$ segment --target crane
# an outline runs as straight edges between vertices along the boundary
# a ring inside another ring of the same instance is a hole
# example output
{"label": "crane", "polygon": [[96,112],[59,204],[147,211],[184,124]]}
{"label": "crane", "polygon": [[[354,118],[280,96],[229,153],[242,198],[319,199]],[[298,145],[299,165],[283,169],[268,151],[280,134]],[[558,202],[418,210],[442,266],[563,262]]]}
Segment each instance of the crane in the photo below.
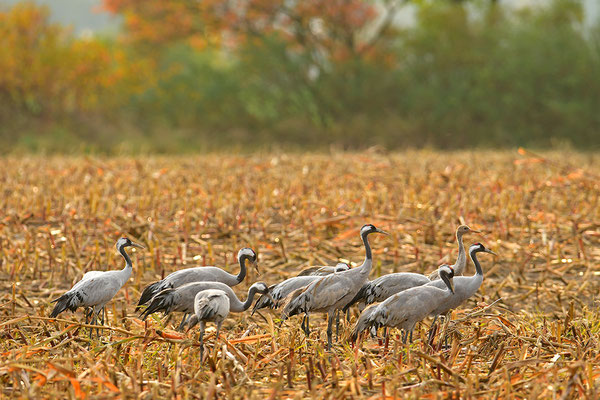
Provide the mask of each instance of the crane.
{"label": "crane", "polygon": [[203,290],[212,289],[217,289],[226,293],[230,301],[230,312],[242,312],[246,310],[251,306],[256,293],[266,294],[270,290],[264,282],[258,282],[253,284],[248,291],[248,297],[245,302],[241,302],[233,291],[228,285],[218,282],[192,282],[179,287],[166,289],[157,294],[140,316],[142,319],[146,319],[150,314],[157,312],[162,311],[166,314],[173,312],[183,312],[184,316],[178,329],[183,329],[187,315],[194,312],[194,300],[197,293]]}
{"label": "crane", "polygon": [[[68,291],[56,299],[51,302],[57,303],[50,314],[50,318],[54,318],[67,309],[74,313],[78,307],[91,308],[90,312],[86,314],[86,324],[88,317],[92,317],[91,323],[96,325],[99,312],[104,310],[105,305],[112,299],[122,286],[126,283],[130,276],[132,271],[132,262],[129,256],[125,250],[126,247],[132,247],[143,249],[142,245],[132,242],[129,238],[123,237],[118,240],[115,247],[124,259],[126,265],[122,270],[114,271],[90,271],[77,283]],[[104,316],[102,316],[102,325],[104,322]]]}
{"label": "crane", "polygon": [[188,331],[199,323],[200,325],[200,333],[199,337],[200,347],[200,360],[204,359],[203,358],[204,347],[203,340],[206,322],[211,321],[216,323],[216,340],[218,340],[221,327],[222,324],[229,314],[230,308],[230,299],[227,293],[218,289],[207,289],[198,292],[195,296],[194,301],[194,313],[187,322],[188,327]]}
{"label": "crane", "polygon": [[[474,243],[469,248],[469,255],[475,266],[476,270],[475,274],[467,277],[461,276],[454,278],[455,292],[447,301],[438,305],[435,309],[431,311],[431,315],[434,316],[433,326],[437,320],[438,316],[446,314],[451,310],[459,306],[477,292],[483,281],[483,271],[476,254],[480,252],[488,253],[494,255],[498,254],[488,249],[481,243]],[[442,286],[439,281],[434,281],[426,285],[440,288]],[[433,329],[430,333],[429,341],[432,337]]]}
{"label": "crane", "polygon": [[246,259],[256,267],[258,272],[257,259],[257,254],[250,248],[241,248],[237,255],[237,259],[240,266],[240,272],[236,275],[231,274],[217,267],[211,266],[196,267],[179,270],[172,273],[163,279],[147,286],[143,291],[136,308],[136,312],[143,305],[150,301],[155,295],[165,289],[178,287],[188,283],[204,281],[215,282],[220,282],[229,286],[234,286],[243,281],[247,273],[246,266]]}
{"label": "crane", "polygon": [[454,272],[451,267],[444,265],[438,269],[441,280],[445,286],[445,290],[435,286],[425,285],[414,287],[401,292],[390,297],[383,302],[366,308],[361,314],[356,324],[351,337],[352,341],[356,341],[360,333],[370,328],[373,334],[379,327],[396,327],[404,330],[402,340],[404,344],[409,336],[412,343],[412,335],[415,325],[426,317],[437,307],[448,300],[454,294],[453,280]]}
{"label": "crane", "polygon": [[327,332],[328,342],[327,349],[330,350],[332,342],[332,325],[334,316],[337,310],[342,309],[356,294],[368,279],[372,266],[372,252],[368,239],[368,235],[376,232],[386,234],[388,234],[373,225],[367,224],[362,227],[360,231],[360,235],[365,248],[365,260],[361,266],[350,270],[329,275],[317,280],[313,282],[291,299],[284,309],[282,315],[283,320],[297,314],[304,313],[307,317],[310,312],[326,312],[328,315],[328,325]]}

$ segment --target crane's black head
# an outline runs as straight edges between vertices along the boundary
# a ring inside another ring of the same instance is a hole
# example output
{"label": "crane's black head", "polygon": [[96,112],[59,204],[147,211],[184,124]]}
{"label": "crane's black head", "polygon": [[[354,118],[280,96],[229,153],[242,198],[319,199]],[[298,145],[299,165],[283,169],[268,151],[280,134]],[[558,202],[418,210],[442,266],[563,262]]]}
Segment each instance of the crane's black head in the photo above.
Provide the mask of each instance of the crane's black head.
{"label": "crane's black head", "polygon": [[237,257],[240,264],[244,262],[244,260],[248,260],[255,267],[256,271],[260,274],[257,260],[257,255],[253,249],[247,247],[239,250]]}
{"label": "crane's black head", "polygon": [[350,268],[349,264],[348,264],[344,262],[338,262],[335,267],[335,272],[341,272],[349,270]]}
{"label": "crane's black head", "polygon": [[444,281],[451,292],[454,293],[454,284],[452,279],[453,279],[455,273],[453,268],[446,264],[444,264],[439,267],[438,271],[440,278]]}
{"label": "crane's black head", "polygon": [[371,233],[376,233],[374,232],[382,233],[388,235],[388,233],[378,228],[371,224],[367,224],[362,227],[360,232],[361,236],[367,235]]}
{"label": "crane's black head", "polygon": [[246,248],[239,249],[238,256],[238,260],[242,260],[242,257],[245,257],[254,264],[257,260],[257,254],[250,248]]}
{"label": "crane's black head", "polygon": [[123,237],[118,240],[116,244],[116,248],[119,249],[126,247],[134,247],[142,249],[145,247],[141,245],[133,242],[128,238],[127,237]]}
{"label": "crane's black head", "polygon": [[263,282],[256,282],[250,287],[254,287],[258,293],[265,294],[269,293],[269,289],[267,285]]}
{"label": "crane's black head", "polygon": [[496,253],[486,248],[483,244],[479,243],[475,243],[470,246],[469,251],[471,253],[485,252],[488,253],[495,255],[497,255]]}

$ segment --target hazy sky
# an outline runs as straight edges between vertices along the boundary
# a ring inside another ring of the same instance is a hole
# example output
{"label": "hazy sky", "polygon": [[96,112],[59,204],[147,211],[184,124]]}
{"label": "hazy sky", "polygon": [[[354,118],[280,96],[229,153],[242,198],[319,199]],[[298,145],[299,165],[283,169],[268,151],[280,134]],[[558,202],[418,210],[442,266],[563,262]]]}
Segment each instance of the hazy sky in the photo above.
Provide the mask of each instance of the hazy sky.
{"label": "hazy sky", "polygon": [[[67,25],[72,25],[77,34],[90,30],[96,32],[113,32],[117,30],[119,26],[119,19],[108,13],[102,11],[100,4],[102,0],[35,0],[36,3],[49,5],[52,13],[52,20]],[[586,11],[586,22],[589,23],[597,19],[600,14],[600,0],[583,0]],[[546,3],[549,0],[501,0],[502,2],[515,6]],[[404,14],[399,16],[398,20],[402,23],[408,22],[413,18],[411,13],[408,9]],[[20,0],[0,0],[0,7],[3,5],[10,5],[18,2]]]}

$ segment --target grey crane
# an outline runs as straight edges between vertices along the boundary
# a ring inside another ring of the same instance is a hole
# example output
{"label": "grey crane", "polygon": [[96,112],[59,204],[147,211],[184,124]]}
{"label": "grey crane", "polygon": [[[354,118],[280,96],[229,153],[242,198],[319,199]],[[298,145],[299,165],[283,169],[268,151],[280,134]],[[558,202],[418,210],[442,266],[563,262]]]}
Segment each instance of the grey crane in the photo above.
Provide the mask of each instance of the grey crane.
{"label": "grey crane", "polygon": [[[276,309],[294,293],[306,287],[313,282],[323,277],[320,275],[303,275],[290,278],[280,283],[270,287],[268,295],[263,295],[258,299],[253,308],[252,315],[258,310],[265,308]],[[307,336],[310,334],[308,314],[306,314],[302,321],[301,327]]]}
{"label": "grey crane", "polygon": [[307,315],[311,312],[324,312],[328,313],[328,325],[327,332],[328,342],[327,349],[330,350],[332,342],[332,325],[334,316],[337,310],[342,309],[356,294],[368,279],[372,266],[372,252],[368,239],[368,235],[376,232],[387,234],[387,233],[370,224],[362,226],[360,231],[360,235],[364,245],[366,253],[364,262],[361,266],[350,270],[329,275],[315,281],[309,285],[289,302],[285,307],[282,314],[283,321],[293,315],[303,313]]}
{"label": "grey crane", "polygon": [[[461,276],[454,278],[455,293],[444,302],[439,304],[436,308],[431,311],[431,315],[435,317],[431,327],[433,327],[439,315],[447,314],[451,310],[459,306],[475,294],[481,286],[484,277],[482,268],[477,258],[476,253],[483,252],[496,255],[493,251],[488,249],[481,243],[474,243],[469,248],[469,255],[475,266],[476,270],[475,274],[467,277]],[[441,288],[442,284],[438,281],[433,281],[425,286],[433,286]],[[431,330],[429,340],[431,340],[432,334]]]}
{"label": "grey crane", "polygon": [[213,289],[217,289],[226,293],[230,301],[230,312],[242,312],[246,310],[251,306],[256,293],[266,294],[270,290],[264,282],[258,282],[253,284],[248,291],[248,298],[242,303],[231,288],[227,285],[219,282],[193,282],[174,288],[166,289],[157,294],[140,316],[142,319],[146,319],[150,314],[161,311],[167,314],[174,312],[183,312],[184,316],[178,329],[182,329],[185,323],[187,315],[194,312],[194,300],[197,293],[203,290]]}
{"label": "grey crane", "polygon": [[[384,275],[372,281],[368,281],[359,291],[353,299],[345,306],[344,311],[346,311],[353,305],[357,303],[365,303],[359,309],[364,308],[364,305],[368,305],[377,302],[381,302],[393,295],[410,288],[427,284],[432,281],[439,279],[438,270],[427,276],[418,273],[402,272]],[[458,256],[455,264],[451,266],[455,272],[455,276],[462,275],[466,265],[466,257],[463,242],[463,235],[472,232],[479,233],[480,231],[474,230],[465,225],[460,225],[456,231],[456,235],[458,242]],[[439,282],[442,286],[444,282]]]}
{"label": "grey crane", "polygon": [[243,248],[238,252],[237,257],[240,267],[240,271],[238,275],[231,274],[217,267],[211,266],[196,267],[175,271],[163,279],[147,286],[143,291],[136,308],[136,312],[143,305],[150,301],[158,293],[165,289],[178,287],[191,282],[220,282],[229,286],[234,286],[243,281],[247,273],[246,266],[246,260],[252,263],[258,271],[257,260],[257,254],[250,248]]}
{"label": "grey crane", "polygon": [[356,341],[360,333],[370,328],[373,334],[379,327],[396,327],[404,330],[402,339],[405,344],[409,336],[411,343],[413,330],[417,323],[427,317],[437,307],[446,301],[454,293],[453,280],[454,272],[451,267],[445,265],[439,268],[439,275],[446,289],[441,289],[435,286],[425,285],[414,287],[401,292],[390,297],[383,302],[366,308],[361,314],[356,324],[351,337],[352,341]]}
{"label": "grey crane", "polygon": [[[86,322],[91,315],[92,319],[91,324],[96,324],[99,312],[103,310],[105,306],[114,296],[130,277],[132,270],[132,261],[124,249],[130,246],[143,249],[142,245],[133,242],[129,239],[124,237],[118,240],[116,244],[116,248],[124,259],[126,264],[122,270],[112,271],[91,271],[85,274],[83,278],[68,291],[58,298],[51,302],[57,302],[49,317],[54,318],[67,309],[73,312],[79,307],[91,308],[90,312],[86,314]],[[104,323],[104,317],[102,317],[102,323]]]}
{"label": "grey crane", "polygon": [[325,276],[333,273],[346,271],[350,269],[350,266],[346,263],[340,262],[333,266],[316,266],[310,267],[300,272],[297,276]]}
{"label": "grey crane", "polygon": [[200,323],[200,333],[199,337],[200,347],[200,359],[202,361],[204,349],[203,339],[206,322],[212,321],[216,323],[216,339],[219,339],[220,330],[223,322],[229,314],[230,308],[230,300],[228,294],[221,290],[217,289],[207,289],[199,292],[195,295],[194,302],[194,313],[187,322],[188,326],[188,331],[193,328],[196,324]]}
{"label": "grey crane", "polygon": [[[303,271],[297,276],[284,280],[284,281],[269,287],[269,296],[263,295],[258,299],[253,308],[252,315],[258,310],[264,308],[269,308],[274,309],[278,308],[282,301],[286,299],[289,295],[298,289],[304,288],[314,281],[332,273],[336,273],[346,271],[350,269],[348,264],[344,263],[339,263],[334,267],[329,266],[319,267],[312,267]],[[329,271],[328,274],[324,272]]]}
{"label": "grey crane", "polygon": [[[467,259],[465,249],[463,242],[463,235],[470,233],[481,233],[481,231],[473,229],[466,225],[460,225],[456,231],[456,236],[458,244],[458,253],[456,261],[452,266],[455,272],[455,276],[462,276],[466,267]],[[438,276],[439,267],[427,277],[432,281],[439,279],[439,274]]]}

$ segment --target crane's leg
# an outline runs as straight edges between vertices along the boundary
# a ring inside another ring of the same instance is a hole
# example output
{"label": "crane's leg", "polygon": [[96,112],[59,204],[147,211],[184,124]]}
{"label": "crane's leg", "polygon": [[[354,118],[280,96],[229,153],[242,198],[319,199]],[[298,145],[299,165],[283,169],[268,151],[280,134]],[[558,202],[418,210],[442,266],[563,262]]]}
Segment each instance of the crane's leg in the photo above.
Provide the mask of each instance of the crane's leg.
{"label": "crane's leg", "polygon": [[199,337],[200,347],[200,357],[201,363],[203,359],[204,349],[203,339],[205,327],[205,323],[206,322],[202,321],[200,323],[200,333]]}
{"label": "crane's leg", "polygon": [[86,325],[90,323],[89,322],[91,315],[91,309],[88,307],[87,306],[84,310],[85,319],[85,323]]}
{"label": "crane's leg", "polygon": [[332,330],[333,320],[335,315],[335,311],[331,310],[328,313],[328,322],[327,335],[328,341],[327,350],[329,351],[331,350],[332,340]]}
{"label": "crane's leg", "polygon": [[217,322],[216,339],[217,341],[219,338],[219,337],[221,326],[223,322],[224,321],[220,321],[218,322]]}
{"label": "crane's leg", "polygon": [[433,338],[436,332],[435,325],[438,318],[438,316],[437,314],[434,318],[434,319],[429,330],[428,338],[427,342],[431,345],[433,340]]}
{"label": "crane's leg", "polygon": [[310,336],[309,319],[309,313],[305,313],[304,318],[303,316],[302,324],[301,326],[306,336],[308,337]]}
{"label": "crane's leg", "polygon": [[177,331],[181,332],[184,328],[187,322],[187,318],[189,314],[188,313],[184,313],[183,317],[177,329]]}
{"label": "crane's leg", "polygon": [[385,337],[384,345],[384,349],[386,350],[388,349],[389,341],[389,334],[390,328],[388,327],[384,327],[384,339]]}
{"label": "crane's leg", "polygon": [[408,337],[408,332],[407,330],[403,330],[401,337],[403,345],[404,343],[405,345]]}
{"label": "crane's leg", "polygon": [[339,341],[339,335],[340,317],[340,310],[336,310],[335,312],[336,316],[336,341]]}

